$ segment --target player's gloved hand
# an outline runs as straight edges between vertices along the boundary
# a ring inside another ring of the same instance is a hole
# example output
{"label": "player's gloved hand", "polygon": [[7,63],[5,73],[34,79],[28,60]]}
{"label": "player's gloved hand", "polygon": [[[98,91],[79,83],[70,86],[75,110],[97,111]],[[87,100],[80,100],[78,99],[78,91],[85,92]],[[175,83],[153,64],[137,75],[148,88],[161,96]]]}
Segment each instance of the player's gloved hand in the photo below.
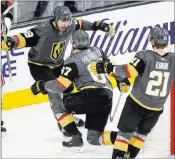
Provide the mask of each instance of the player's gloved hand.
{"label": "player's gloved hand", "polygon": [[126,92],[128,92],[130,87],[130,83],[128,79],[126,78],[122,81],[115,80],[117,81],[117,85],[120,92],[128,93]]}
{"label": "player's gloved hand", "polygon": [[38,81],[34,83],[31,87],[31,90],[34,95],[36,95],[40,93],[45,94],[47,94],[47,90],[46,92],[44,85],[45,85],[45,82],[41,80],[42,81]]}
{"label": "player's gloved hand", "polygon": [[7,37],[7,41],[5,41],[4,36],[1,36],[1,49],[4,51],[8,51],[12,49],[15,45],[15,42],[11,37]]}
{"label": "player's gloved hand", "polygon": [[114,71],[113,70],[114,65],[111,64],[113,63],[107,62],[99,61],[97,62],[91,62],[89,65],[89,69],[91,73],[95,75],[103,73],[108,73],[108,74]]}
{"label": "player's gloved hand", "polygon": [[111,25],[109,25],[109,29],[107,33],[105,34],[110,37],[111,37],[115,36],[116,32],[114,27]]}
{"label": "player's gloved hand", "polygon": [[103,21],[105,20],[100,20],[102,21],[95,21],[92,26],[93,30],[101,30],[105,32],[106,32],[107,36],[113,37],[115,34],[116,33],[114,27],[111,25],[104,22]]}

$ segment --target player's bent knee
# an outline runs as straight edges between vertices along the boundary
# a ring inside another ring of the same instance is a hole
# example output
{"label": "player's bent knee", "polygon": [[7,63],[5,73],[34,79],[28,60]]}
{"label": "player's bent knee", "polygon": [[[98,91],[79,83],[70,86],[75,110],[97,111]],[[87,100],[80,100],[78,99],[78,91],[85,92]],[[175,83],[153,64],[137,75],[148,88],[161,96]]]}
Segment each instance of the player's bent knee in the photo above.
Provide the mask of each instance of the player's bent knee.
{"label": "player's bent knee", "polygon": [[82,105],[83,103],[81,99],[82,98],[77,95],[78,96],[73,95],[75,96],[71,95],[69,97],[68,95],[65,99],[64,97],[64,104],[66,109],[69,113],[76,112],[78,111],[76,110],[75,110],[77,105]]}
{"label": "player's bent knee", "polygon": [[73,105],[70,105],[66,104],[65,107],[68,113],[72,113],[74,109],[73,110]]}
{"label": "player's bent knee", "polygon": [[88,143],[92,145],[101,145],[99,141],[99,139],[101,135],[101,133],[93,130],[88,130],[87,139]]}
{"label": "player's bent knee", "polygon": [[74,102],[75,103],[73,99],[71,98],[67,98],[64,103],[66,109],[70,114],[74,109],[74,104],[75,106]]}

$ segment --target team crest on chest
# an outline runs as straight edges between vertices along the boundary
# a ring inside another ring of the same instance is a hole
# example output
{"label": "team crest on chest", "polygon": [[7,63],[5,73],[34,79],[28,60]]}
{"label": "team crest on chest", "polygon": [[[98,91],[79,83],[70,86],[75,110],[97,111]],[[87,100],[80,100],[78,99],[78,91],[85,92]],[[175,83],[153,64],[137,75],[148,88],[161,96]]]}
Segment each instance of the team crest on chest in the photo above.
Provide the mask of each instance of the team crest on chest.
{"label": "team crest on chest", "polygon": [[56,61],[60,58],[64,56],[65,42],[66,41],[64,41],[57,43],[53,43],[52,48],[51,54],[51,58]]}

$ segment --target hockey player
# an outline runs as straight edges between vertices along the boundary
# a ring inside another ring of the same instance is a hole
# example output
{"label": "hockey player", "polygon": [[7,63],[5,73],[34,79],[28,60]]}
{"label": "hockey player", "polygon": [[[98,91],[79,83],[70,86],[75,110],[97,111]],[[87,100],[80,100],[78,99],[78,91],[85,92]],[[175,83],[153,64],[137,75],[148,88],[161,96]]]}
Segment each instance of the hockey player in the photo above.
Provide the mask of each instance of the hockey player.
{"label": "hockey player", "polygon": [[[72,15],[68,7],[64,6],[57,6],[54,11],[54,18],[46,22],[40,24],[36,27],[31,29],[26,33],[22,33],[12,37],[13,38],[9,38],[7,44],[2,40],[2,50],[8,50],[14,47],[19,48],[27,47],[31,47],[28,58],[28,63],[30,71],[32,76],[36,82],[42,80],[46,81],[53,80],[61,74],[61,69],[64,63],[63,59],[65,53],[66,47],[73,31],[81,29],[88,30],[101,30],[107,33],[108,35],[113,36],[115,32],[114,28],[110,25],[105,23],[102,21],[95,21],[94,23],[87,21],[79,19],[79,20],[72,19]],[[55,117],[58,119],[57,113],[58,115],[62,109],[63,105],[61,95],[57,93],[48,92],[49,100]]]}
{"label": "hockey player", "polygon": [[[73,118],[71,114],[86,114],[86,120],[85,127],[88,129],[87,140],[90,144],[96,145],[100,145],[102,143],[98,140],[103,136],[107,136],[110,138],[111,133],[103,133],[112,105],[112,88],[105,74],[103,74],[96,76],[92,75],[89,71],[89,63],[93,61],[102,60],[108,60],[104,55],[101,49],[94,47],[90,47],[90,42],[88,34],[84,31],[79,30],[74,32],[72,37],[73,45],[75,52],[69,57],[65,60],[64,65],[62,69],[61,74],[56,80],[48,81],[49,82],[41,81],[37,82],[30,88],[35,96],[39,93],[45,93],[46,91],[55,93],[60,92],[64,92],[63,100],[65,108],[61,113],[59,113],[58,121],[60,124],[72,138],[69,142],[64,141],[62,146],[69,147],[79,147],[83,145],[82,135],[76,126]],[[74,83],[79,92],[76,93],[71,93],[74,87]],[[112,136],[116,136],[116,134],[112,134]]]}
{"label": "hockey player", "polygon": [[[6,14],[4,20],[4,26],[1,22],[1,31],[2,29],[2,28],[7,32],[10,30],[13,18],[12,12],[10,12]],[[1,1],[1,16],[7,8],[11,6],[11,2],[9,1]],[[7,131],[5,127],[3,127],[4,123],[4,121],[1,121],[1,132],[4,133]],[[5,83],[5,81],[3,76],[1,73],[1,86],[0,84],[1,88]],[[3,32],[1,32],[1,35],[3,35]]]}
{"label": "hockey player", "polygon": [[150,34],[150,41],[153,47],[153,51],[149,50],[143,51],[138,52],[133,60],[128,64],[115,66],[110,63],[104,63],[100,62],[91,64],[91,71],[94,71],[96,73],[113,72],[116,76],[132,77],[136,77],[134,85],[132,90],[125,103],[118,125],[119,130],[114,146],[112,158],[114,159],[130,155],[130,158],[135,158],[143,146],[146,136],[150,133],[152,128],[156,125],[160,115],[162,114],[165,102],[170,92],[172,84],[174,80],[175,76],[175,70],[174,66],[175,58],[174,54],[170,52],[165,53],[164,48],[168,45],[169,39],[169,35],[167,30],[163,28],[155,27]]}

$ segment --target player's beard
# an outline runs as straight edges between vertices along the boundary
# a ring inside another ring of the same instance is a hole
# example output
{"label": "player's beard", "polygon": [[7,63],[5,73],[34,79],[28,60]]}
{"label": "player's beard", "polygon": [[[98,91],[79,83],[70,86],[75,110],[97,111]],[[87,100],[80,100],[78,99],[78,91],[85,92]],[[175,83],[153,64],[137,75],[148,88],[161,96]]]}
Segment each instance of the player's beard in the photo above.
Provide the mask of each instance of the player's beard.
{"label": "player's beard", "polygon": [[69,27],[60,27],[59,29],[61,32],[65,32],[68,28]]}
{"label": "player's beard", "polygon": [[71,22],[67,25],[61,25],[61,27],[58,23],[58,20],[56,23],[57,28],[62,32],[66,32],[71,25],[72,24],[72,20],[69,21]]}

